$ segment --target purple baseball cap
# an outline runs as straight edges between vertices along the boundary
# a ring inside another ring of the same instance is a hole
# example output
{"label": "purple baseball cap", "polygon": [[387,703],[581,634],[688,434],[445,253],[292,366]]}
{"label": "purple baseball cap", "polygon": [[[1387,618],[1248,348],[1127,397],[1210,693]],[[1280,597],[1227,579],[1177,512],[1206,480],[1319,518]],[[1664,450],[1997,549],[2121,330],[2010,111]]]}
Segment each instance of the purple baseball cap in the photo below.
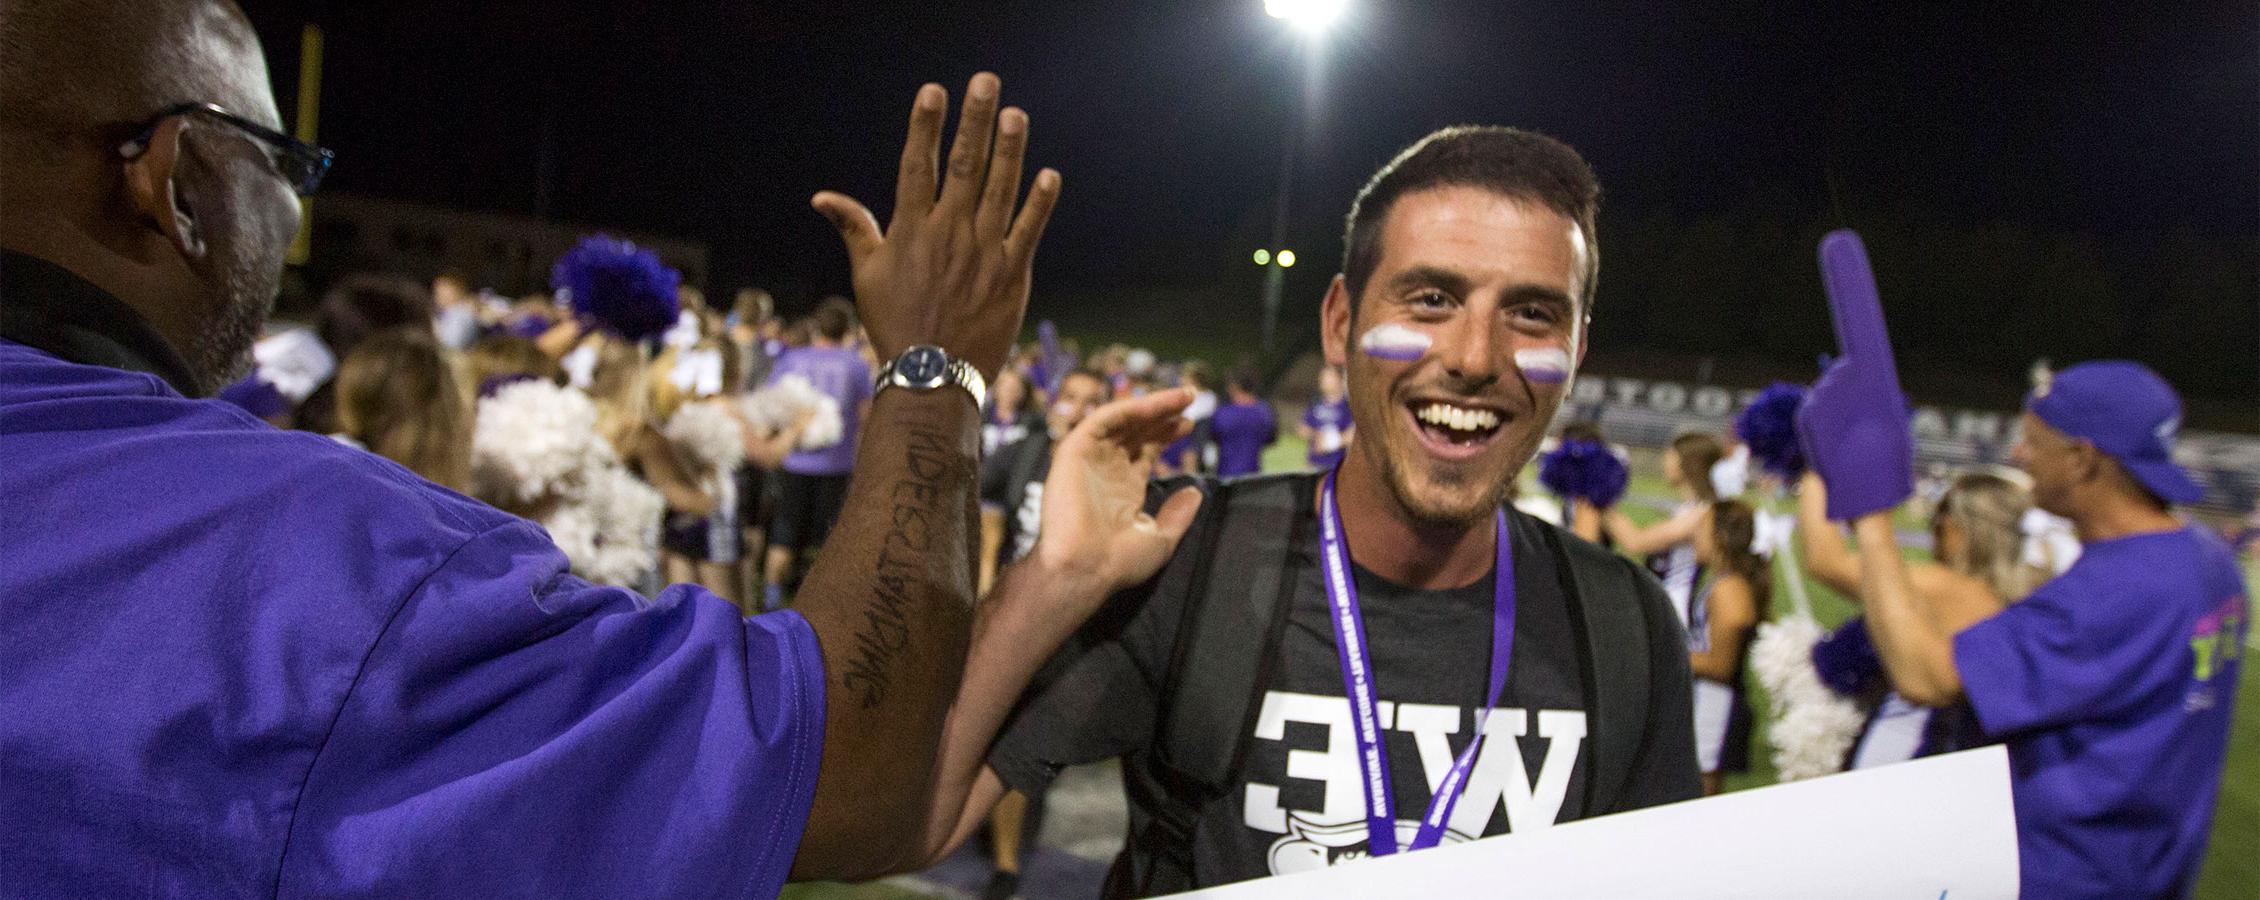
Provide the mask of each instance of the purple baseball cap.
{"label": "purple baseball cap", "polygon": [[2142,486],[2171,503],[2188,503],[2200,499],[2204,489],[2172,461],[2172,448],[2181,424],[2182,406],[2177,393],[2164,379],[2146,366],[2126,360],[2106,360],[2079,364],[2060,371],[2027,398],[2026,407],[2045,423],[2066,435],[2090,443],[2119,462]]}

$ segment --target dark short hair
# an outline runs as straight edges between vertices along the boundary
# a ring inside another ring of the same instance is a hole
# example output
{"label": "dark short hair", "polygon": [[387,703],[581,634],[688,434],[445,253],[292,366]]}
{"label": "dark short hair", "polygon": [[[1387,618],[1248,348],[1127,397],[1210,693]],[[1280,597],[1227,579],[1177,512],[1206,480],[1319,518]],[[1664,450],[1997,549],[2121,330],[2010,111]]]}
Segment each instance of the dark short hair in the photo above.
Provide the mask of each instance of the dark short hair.
{"label": "dark short hair", "polygon": [[1062,385],[1068,377],[1081,377],[1090,379],[1099,385],[1103,394],[1103,400],[1109,401],[1113,399],[1113,383],[1110,377],[1100,370],[1087,366],[1081,366],[1071,370],[1062,376]]}
{"label": "dark short hair", "polygon": [[355,274],[340,279],[323,296],[316,313],[316,333],[341,360],[369,335],[391,328],[415,326],[431,329],[434,312],[432,296],[420,285],[401,277],[372,274]]}
{"label": "dark short hair", "polygon": [[855,324],[852,303],[841,298],[828,297],[810,314],[809,321],[815,333],[828,340],[836,342],[844,340]]}
{"label": "dark short hair", "polygon": [[1467,186],[1544,206],[1576,222],[1588,248],[1581,303],[1589,313],[1598,273],[1599,257],[1595,226],[1601,191],[1594,173],[1573,148],[1549,136],[1507,127],[1462,125],[1439,129],[1406,148],[1374,174],[1358,194],[1346,219],[1342,272],[1354,305],[1380,260],[1382,222],[1397,200],[1407,194],[1430,188]]}
{"label": "dark short hair", "polygon": [[1240,368],[1233,371],[1228,380],[1229,387],[1235,388],[1252,395],[1260,394],[1260,378],[1254,370],[1246,368]]}

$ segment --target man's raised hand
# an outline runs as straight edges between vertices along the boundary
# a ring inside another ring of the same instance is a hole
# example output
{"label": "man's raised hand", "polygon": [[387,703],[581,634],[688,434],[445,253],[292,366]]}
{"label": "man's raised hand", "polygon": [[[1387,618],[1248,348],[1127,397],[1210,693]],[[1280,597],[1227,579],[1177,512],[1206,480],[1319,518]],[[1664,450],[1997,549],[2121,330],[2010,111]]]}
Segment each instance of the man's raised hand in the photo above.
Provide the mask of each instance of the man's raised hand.
{"label": "man's raised hand", "polygon": [[812,197],[812,205],[837,227],[849,254],[858,310],[880,359],[890,359],[914,344],[934,344],[977,367],[986,378],[995,378],[1018,331],[1028,301],[1033,255],[1060,191],[1060,175],[1048,168],[1038,172],[1024,204],[1017,203],[1029,117],[1018,108],[999,108],[1001,82],[985,71],[970,80],[945,176],[940,173],[938,152],[947,94],[938,84],[923,85],[917,94],[902,155],[892,217],[883,232],[868,208],[841,193],[826,190]]}
{"label": "man's raised hand", "polygon": [[1155,515],[1144,512],[1147,484],[1162,446],[1186,433],[1191,426],[1181,415],[1193,398],[1187,390],[1176,389],[1115,401],[1092,412],[1056,447],[1042,496],[1041,533],[1031,557],[1042,569],[1091,590],[1060,592],[1096,599],[1149,578],[1165,562],[1192,521],[1202,500],[1199,490],[1187,486],[1168,498]]}

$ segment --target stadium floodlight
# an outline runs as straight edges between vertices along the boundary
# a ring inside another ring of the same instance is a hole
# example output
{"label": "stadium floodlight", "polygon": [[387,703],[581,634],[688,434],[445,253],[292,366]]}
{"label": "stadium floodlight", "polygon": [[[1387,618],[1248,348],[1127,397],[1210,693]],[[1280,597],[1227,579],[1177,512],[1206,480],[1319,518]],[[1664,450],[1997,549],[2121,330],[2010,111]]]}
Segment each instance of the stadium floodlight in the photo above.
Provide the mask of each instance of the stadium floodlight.
{"label": "stadium floodlight", "polygon": [[1264,7],[1267,14],[1274,18],[1285,20],[1299,29],[1309,33],[1323,32],[1340,18],[1347,6],[1347,0],[1265,0]]}
{"label": "stadium floodlight", "polygon": [[1254,263],[1259,266],[1266,266],[1270,264],[1272,257],[1269,249],[1258,249],[1254,251],[1253,258]]}
{"label": "stadium floodlight", "polygon": [[1283,268],[1290,268],[1295,265],[1296,255],[1292,250],[1282,249],[1276,256],[1279,265]]}

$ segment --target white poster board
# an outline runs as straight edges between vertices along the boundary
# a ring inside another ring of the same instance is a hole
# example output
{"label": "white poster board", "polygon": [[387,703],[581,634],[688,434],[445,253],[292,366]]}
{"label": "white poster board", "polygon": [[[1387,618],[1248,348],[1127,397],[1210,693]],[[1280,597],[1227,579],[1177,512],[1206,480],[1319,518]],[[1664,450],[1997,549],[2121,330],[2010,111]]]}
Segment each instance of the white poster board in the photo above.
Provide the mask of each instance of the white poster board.
{"label": "white poster board", "polygon": [[1531,833],[1498,837],[1176,895],[1201,900],[1247,900],[1251,898],[1490,897],[1575,898],[1895,898],[1899,900],[2014,900],[2020,881],[2006,751],[1997,746],[1571,823]]}

